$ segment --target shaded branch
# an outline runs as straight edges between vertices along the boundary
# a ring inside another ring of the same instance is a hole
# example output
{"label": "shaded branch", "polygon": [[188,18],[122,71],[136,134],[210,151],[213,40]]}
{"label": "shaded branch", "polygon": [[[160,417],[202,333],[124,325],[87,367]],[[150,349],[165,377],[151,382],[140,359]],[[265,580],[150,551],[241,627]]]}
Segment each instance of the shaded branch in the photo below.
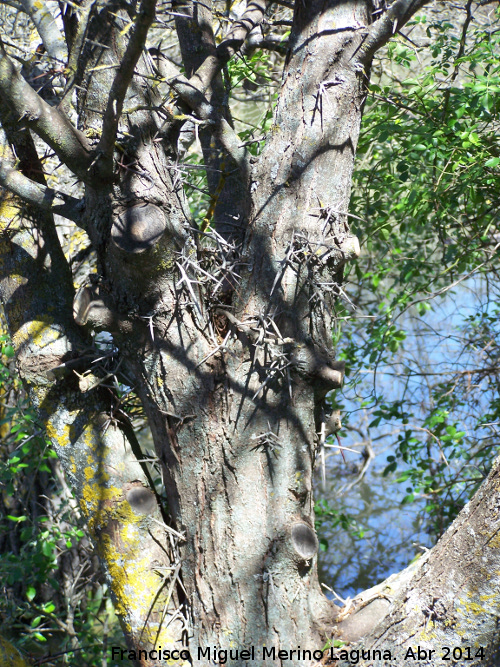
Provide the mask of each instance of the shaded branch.
{"label": "shaded branch", "polygon": [[[182,100],[189,106],[199,119],[213,126],[212,131],[219,140],[224,149],[229,154],[245,174],[247,170],[247,152],[240,139],[227,120],[221,115],[205,96],[192,82],[194,77],[189,80],[179,72],[167,58],[160,58],[158,64],[160,74]],[[180,110],[169,107],[170,112],[176,117],[182,118],[183,114]]]}
{"label": "shaded branch", "polygon": [[92,154],[85,135],[75,128],[64,114],[56,108],[49,105],[37,94],[18,72],[7,55],[1,43],[0,46],[0,91],[6,104],[17,117],[17,122],[26,125],[42,138],[54,151],[61,161],[83,180],[89,178],[87,173],[92,161]]}
{"label": "shaded branch", "polygon": [[52,189],[36,182],[28,178],[5,162],[4,160],[0,160],[0,185],[19,197],[24,201],[32,205],[42,209],[62,216],[75,222],[76,224],[81,225],[82,201],[70,196]]}
{"label": "shaded branch", "polygon": [[22,7],[32,20],[47,52],[49,56],[57,60],[61,63],[65,64],[67,59],[67,51],[66,44],[53,16],[45,4],[42,0],[19,0]]}
{"label": "shaded branch", "polygon": [[68,76],[64,92],[59,107],[65,108],[66,99],[70,94],[75,84],[79,67],[79,60],[83,51],[84,41],[87,34],[91,15],[94,5],[93,0],[84,0],[80,6],[81,12],[77,25],[71,40],[71,44],[68,57],[68,62],[66,70]]}
{"label": "shaded branch", "polygon": [[247,8],[243,15],[232,27],[226,36],[218,46],[214,54],[207,57],[190,79],[190,83],[204,93],[205,93],[214,78],[241,47],[247,36],[263,19],[266,7],[266,0],[249,0],[247,3]]}
{"label": "shaded branch", "polygon": [[[31,192],[42,189],[44,195],[49,195],[43,165],[38,155],[32,135],[29,130],[19,126],[14,115],[4,101],[0,99],[0,121],[7,140],[18,160],[18,172],[11,173],[7,162],[2,172],[6,183],[13,185],[16,181],[19,187],[19,179],[25,179],[31,187]],[[52,268],[59,273],[59,289],[69,295],[73,293],[73,281],[69,265],[64,254],[56,228],[53,211],[41,209],[34,220],[35,226],[40,230],[46,248],[50,255]],[[28,204],[27,209],[31,208]]]}
{"label": "shaded branch", "polygon": [[119,120],[123,109],[123,103],[134,74],[135,68],[146,42],[147,35],[155,16],[156,0],[142,0],[138,15],[125,54],[122,59],[110,90],[107,106],[103,119],[102,134],[98,149],[106,161],[105,171],[110,175],[112,171],[112,158]]}
{"label": "shaded branch", "polygon": [[392,36],[405,25],[410,18],[422,7],[429,1],[427,0],[396,0],[382,16],[374,23],[370,26],[362,44],[359,49],[357,59],[361,63],[365,63],[369,62],[377,50],[387,43]]}
{"label": "shaded branch", "polygon": [[288,39],[283,40],[281,37],[271,36],[264,36],[258,33],[252,33],[248,38],[241,48],[242,55],[247,55],[252,53],[255,49],[259,49],[277,52],[281,55],[285,56],[288,48]]}
{"label": "shaded branch", "polygon": [[199,90],[193,88],[190,82],[184,76],[180,75],[170,82],[172,88],[186,104],[188,104],[201,120],[213,125],[213,133],[219,140],[222,146],[225,150],[233,159],[241,170],[246,174],[247,168],[247,151],[235,131],[224,117],[220,115],[214,107]]}

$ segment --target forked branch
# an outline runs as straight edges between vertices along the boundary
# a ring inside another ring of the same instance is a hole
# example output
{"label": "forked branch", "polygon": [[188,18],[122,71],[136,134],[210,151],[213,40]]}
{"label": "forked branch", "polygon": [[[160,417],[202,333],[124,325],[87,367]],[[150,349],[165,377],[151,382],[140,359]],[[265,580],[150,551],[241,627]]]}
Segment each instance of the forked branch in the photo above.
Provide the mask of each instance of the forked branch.
{"label": "forked branch", "polygon": [[0,186],[8,190],[19,197],[25,202],[42,209],[62,216],[73,221],[79,225],[81,220],[82,204],[80,200],[54,190],[30,179],[25,176],[20,172],[8,165],[4,160],[0,160]]}
{"label": "forked branch", "polygon": [[6,104],[17,117],[18,121],[31,129],[47,143],[54,151],[61,161],[83,180],[87,180],[88,176],[87,172],[92,162],[91,150],[85,135],[74,127],[63,112],[45,102],[31,87],[18,72],[7,55],[2,44],[0,42],[0,91]]}
{"label": "forked branch", "polygon": [[215,54],[208,56],[202,64],[190,79],[190,83],[204,93],[205,93],[214,78],[234,55],[242,46],[247,36],[262,20],[264,16],[266,8],[266,0],[249,0],[247,3],[247,8],[241,18],[233,25],[231,29],[216,49]]}
{"label": "forked branch", "polygon": [[405,25],[416,12],[428,2],[428,0],[396,0],[380,18],[370,26],[363,42],[357,53],[357,60],[361,63],[365,64],[370,62],[376,51],[389,41],[392,36]]}
{"label": "forked branch", "polygon": [[[158,58],[159,73],[177,94],[180,98],[196,115],[199,119],[213,126],[213,132],[220,141],[223,147],[245,174],[247,167],[246,161],[247,152],[236,133],[224,117],[219,114],[215,108],[198,88],[192,83],[194,76],[189,80],[177,70],[175,66],[167,58]],[[178,109],[173,109],[174,114],[181,113]]]}

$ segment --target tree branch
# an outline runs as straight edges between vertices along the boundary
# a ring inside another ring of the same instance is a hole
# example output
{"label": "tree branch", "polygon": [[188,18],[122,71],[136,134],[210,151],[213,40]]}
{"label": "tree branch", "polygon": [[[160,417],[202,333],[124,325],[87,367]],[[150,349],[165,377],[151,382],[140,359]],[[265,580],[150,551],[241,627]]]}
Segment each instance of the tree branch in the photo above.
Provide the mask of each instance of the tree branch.
{"label": "tree branch", "polygon": [[58,28],[54,18],[42,0],[20,0],[23,9],[29,15],[33,22],[48,54],[50,56],[64,65],[67,60],[67,51],[66,44],[60,31]]}
{"label": "tree branch", "polygon": [[213,125],[213,133],[219,140],[223,147],[241,169],[246,170],[246,162],[247,152],[245,147],[241,145],[241,141],[234,130],[223,116],[217,113],[216,109],[198,89],[192,87],[190,80],[179,74],[173,81],[169,82],[172,88],[179,96],[196,114],[202,120]]}
{"label": "tree branch", "polygon": [[107,107],[103,117],[102,134],[98,149],[102,154],[105,160],[105,171],[110,175],[112,171],[112,158],[119,120],[123,109],[123,103],[134,74],[135,68],[146,42],[147,35],[155,15],[156,0],[142,0],[137,19],[124,56],[114,79],[109,95]]}
{"label": "tree branch", "polygon": [[75,198],[42,185],[28,178],[12,167],[8,165],[5,161],[0,159],[0,185],[14,194],[20,197],[23,201],[42,209],[62,216],[73,221],[81,227],[81,219],[82,201]]}
{"label": "tree branch", "polygon": [[198,88],[201,92],[205,93],[214,78],[241,47],[247,36],[263,19],[266,8],[266,0],[249,0],[247,3],[247,8],[241,18],[232,27],[226,36],[216,49],[215,54],[208,56],[189,80],[190,84]]}
{"label": "tree branch", "polygon": [[[33,185],[35,189],[39,187],[46,191],[47,185],[43,165],[38,155],[32,135],[28,129],[20,127],[14,114],[0,97],[0,120],[6,139],[18,161],[19,176],[27,180],[29,185]],[[59,288],[63,290],[63,284],[68,295],[73,293],[73,281],[70,268],[63,251],[56,227],[53,212],[41,209],[34,220],[34,224],[41,233],[45,247],[50,255],[52,269],[59,274]],[[4,170],[5,181],[13,185],[16,179],[16,174],[8,174],[8,164]],[[23,214],[32,207],[23,205]],[[43,194],[50,194],[48,191]]]}
{"label": "tree branch", "polygon": [[173,88],[204,123],[199,128],[199,138],[207,171],[207,183],[211,198],[210,215],[214,228],[225,238],[233,238],[244,233],[243,228],[248,217],[247,211],[249,179],[249,165],[240,140],[234,132],[229,105],[229,95],[220,72],[213,71],[213,77],[204,91],[199,89],[199,83],[195,77],[189,81],[206,61],[210,62],[217,52],[217,46],[212,27],[213,22],[212,3],[201,3],[194,1],[182,4],[185,17],[176,17],[175,23],[186,77],[180,77],[179,73],[169,73],[166,77],[178,86]]}
{"label": "tree branch", "polygon": [[[192,83],[194,76],[189,80],[179,72],[167,58],[158,59],[158,66],[161,75],[170,86],[201,120],[213,125],[212,131],[228,154],[229,154],[245,175],[247,171],[247,152],[236,133],[225,118],[221,116],[200,90]],[[175,117],[183,113],[177,109],[170,109]]]}
{"label": "tree branch", "polygon": [[358,51],[357,61],[363,64],[369,62],[377,50],[387,43],[392,36],[405,25],[410,18],[422,7],[429,1],[427,0],[396,0],[382,16],[374,23],[370,27],[361,46]]}
{"label": "tree branch", "polygon": [[46,103],[31,87],[18,72],[7,55],[2,44],[0,42],[0,92],[3,96],[5,102],[17,117],[18,122],[26,125],[42,138],[55,152],[62,162],[68,166],[82,180],[88,179],[87,171],[91,164],[92,158],[90,147],[84,134],[77,130],[62,112]]}
{"label": "tree branch", "polygon": [[261,34],[257,33],[252,33],[243,45],[241,49],[242,56],[251,54],[254,50],[259,49],[278,52],[281,55],[285,56],[288,48],[288,39],[284,40],[280,37],[270,36],[265,37]]}

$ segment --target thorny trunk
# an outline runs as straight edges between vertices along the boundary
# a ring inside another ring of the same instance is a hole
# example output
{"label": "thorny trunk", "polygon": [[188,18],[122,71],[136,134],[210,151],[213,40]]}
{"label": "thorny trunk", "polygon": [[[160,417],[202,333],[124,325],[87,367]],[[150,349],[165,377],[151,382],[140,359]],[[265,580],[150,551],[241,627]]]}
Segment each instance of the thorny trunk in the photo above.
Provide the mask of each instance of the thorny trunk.
{"label": "thorny trunk", "polygon": [[[239,180],[247,199],[235,211],[232,233],[227,223],[228,208],[215,211],[212,227],[222,235],[194,233],[184,214],[180,184],[176,185],[166,156],[136,120],[135,158],[140,166],[124,174],[120,186],[87,194],[87,213],[95,247],[103,247],[99,293],[113,310],[125,313],[115,330],[116,340],[134,372],[164,470],[169,510],[175,529],[182,534],[182,580],[192,624],[189,645],[192,658],[199,665],[198,647],[324,646],[334,610],[321,593],[317,581],[312,486],[319,423],[325,392],[340,385],[342,373],[334,364],[330,343],[331,317],[343,263],[356,253],[356,241],[349,235],[346,212],[367,74],[350,65],[349,58],[361,41],[356,32],[369,20],[365,5],[345,3],[341,8],[297,10],[295,31],[271,138],[263,156]],[[131,205],[147,200],[150,225],[157,220],[161,239],[144,252],[138,251]],[[197,286],[203,268],[222,273],[219,288],[214,297]],[[96,222],[111,215],[115,221],[107,239]],[[230,201],[231,186],[229,182],[220,193]],[[286,109],[299,107],[299,122]],[[223,260],[229,268],[225,273],[216,265]]]}
{"label": "thorny trunk", "polygon": [[[166,464],[166,488],[176,528],[185,534],[182,573],[193,621],[192,656],[197,659],[196,647],[324,646],[334,610],[321,593],[317,581],[312,486],[319,417],[326,391],[340,385],[341,372],[336,370],[330,346],[332,308],[343,262],[355,253],[356,243],[347,230],[346,211],[366,77],[348,66],[350,51],[357,47],[356,31],[368,20],[365,7],[355,3],[296,18],[296,31],[270,143],[249,178],[250,217],[237,269],[241,278],[227,286],[227,304],[212,304],[193,293],[188,306],[170,284],[173,309],[155,306],[154,341],[139,363],[144,383],[142,394],[160,455]],[[299,107],[298,121],[286,109]],[[218,340],[209,340],[210,322]],[[332,39],[330,27],[335,26],[339,35]]]}

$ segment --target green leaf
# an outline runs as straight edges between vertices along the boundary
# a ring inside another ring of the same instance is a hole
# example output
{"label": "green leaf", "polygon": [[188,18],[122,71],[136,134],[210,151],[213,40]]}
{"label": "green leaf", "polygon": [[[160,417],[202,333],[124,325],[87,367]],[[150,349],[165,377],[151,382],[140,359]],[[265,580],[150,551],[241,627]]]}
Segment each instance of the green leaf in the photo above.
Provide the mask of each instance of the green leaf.
{"label": "green leaf", "polygon": [[42,552],[46,557],[50,558],[53,556],[53,552],[54,548],[53,544],[49,542],[43,542],[42,547]]}

